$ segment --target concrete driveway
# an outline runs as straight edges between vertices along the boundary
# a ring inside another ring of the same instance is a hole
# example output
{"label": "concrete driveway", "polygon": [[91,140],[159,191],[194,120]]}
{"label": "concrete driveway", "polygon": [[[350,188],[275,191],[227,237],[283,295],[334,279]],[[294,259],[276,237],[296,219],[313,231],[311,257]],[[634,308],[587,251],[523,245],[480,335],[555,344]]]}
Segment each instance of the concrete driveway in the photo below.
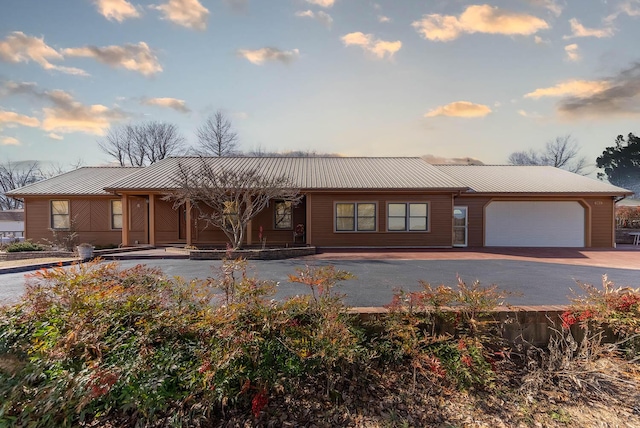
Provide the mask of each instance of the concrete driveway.
{"label": "concrete driveway", "polygon": [[[423,280],[435,285],[443,284],[454,285],[458,274],[464,281],[471,282],[477,279],[486,285],[496,284],[505,289],[522,295],[509,298],[507,302],[517,305],[561,305],[569,303],[571,289],[579,290],[576,281],[600,285],[604,273],[619,286],[640,287],[640,251],[609,251],[610,256],[622,253],[623,267],[594,266],[587,257],[566,258],[558,257],[537,258],[511,254],[495,254],[484,251],[480,253],[436,251],[425,253],[395,253],[379,256],[330,253],[321,254],[307,258],[278,261],[249,261],[250,271],[259,278],[279,281],[278,298],[309,292],[302,285],[289,283],[287,277],[298,267],[309,265],[333,265],[356,275],[356,279],[342,283],[337,289],[346,295],[347,304],[354,306],[380,306],[389,303],[395,289],[416,290],[420,288],[418,281]],[[130,267],[140,263],[161,268],[169,276],[180,276],[186,279],[210,277],[221,264],[217,261],[168,260],[151,259],[147,260],[124,260],[120,262],[123,267]],[[24,273],[0,275],[0,301],[15,301],[24,289]],[[606,258],[601,257],[601,262],[606,265]]]}

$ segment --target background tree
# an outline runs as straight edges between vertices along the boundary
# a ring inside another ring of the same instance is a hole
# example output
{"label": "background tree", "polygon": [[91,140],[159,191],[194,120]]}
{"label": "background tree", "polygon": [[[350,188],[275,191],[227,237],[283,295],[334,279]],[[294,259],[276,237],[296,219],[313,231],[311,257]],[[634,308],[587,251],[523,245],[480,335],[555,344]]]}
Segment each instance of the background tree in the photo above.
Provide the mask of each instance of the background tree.
{"label": "background tree", "polygon": [[222,111],[218,110],[216,113],[208,117],[204,124],[197,129],[196,133],[198,140],[198,147],[195,152],[202,156],[219,156],[217,157],[229,156],[235,153],[238,140],[237,133],[233,131],[231,121],[226,117]]}
{"label": "background tree", "polygon": [[606,177],[610,183],[634,191],[635,195],[640,195],[640,137],[636,136],[632,133],[628,133],[626,142],[623,135],[618,135],[615,141],[615,145],[605,149],[602,154],[596,160],[597,167],[603,169],[605,173],[599,172],[598,177],[602,179]]}
{"label": "background tree", "polygon": [[110,128],[105,137],[98,143],[102,151],[110,156],[118,162],[120,166],[146,166],[170,156],[183,154],[186,150],[186,140],[180,134],[177,127],[172,124],[152,121],[140,124],[131,124]]}
{"label": "background tree", "polygon": [[38,161],[33,161],[13,162],[9,161],[0,165],[0,210],[22,209],[22,201],[10,197],[5,195],[6,192],[19,188],[43,179],[43,175]]}
{"label": "background tree", "polygon": [[294,205],[298,203],[302,197],[299,190],[293,186],[289,178],[285,176],[272,177],[262,174],[258,169],[240,170],[218,169],[208,163],[206,158],[200,158],[196,167],[179,163],[173,182],[177,185],[177,189],[169,193],[165,199],[174,201],[174,208],[179,206],[189,201],[198,213],[198,218],[202,220],[207,224],[221,229],[229,240],[234,250],[240,248],[244,239],[246,227],[249,221],[265,209],[269,201],[276,199],[290,202]]}
{"label": "background tree", "polygon": [[547,165],[567,170],[574,173],[586,175],[587,160],[586,157],[579,156],[579,147],[577,143],[569,134],[565,136],[557,137],[554,140],[547,142],[543,150],[533,150],[514,152],[509,155],[508,162],[513,165]]}

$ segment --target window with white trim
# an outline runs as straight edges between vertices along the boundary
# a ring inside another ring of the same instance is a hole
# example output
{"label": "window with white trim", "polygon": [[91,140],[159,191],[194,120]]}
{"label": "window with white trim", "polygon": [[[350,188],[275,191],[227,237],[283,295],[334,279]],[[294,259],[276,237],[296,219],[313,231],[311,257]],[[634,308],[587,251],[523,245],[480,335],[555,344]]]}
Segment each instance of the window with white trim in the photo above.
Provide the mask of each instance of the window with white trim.
{"label": "window with white trim", "polygon": [[111,200],[111,229],[122,229],[123,223],[122,200]]}
{"label": "window with white trim", "polygon": [[388,203],[387,224],[387,231],[428,231],[428,203]]}
{"label": "window with white trim", "polygon": [[293,228],[292,221],[292,201],[276,201],[274,205],[275,219],[274,228],[276,229],[283,230],[281,229],[290,230]]}
{"label": "window with white trim", "polygon": [[68,200],[50,200],[51,220],[51,228],[56,230],[63,229],[70,229],[70,209]]}
{"label": "window with white trim", "polygon": [[368,202],[364,203],[346,202],[335,203],[335,230],[339,232],[353,231],[366,232],[376,231],[376,204]]}

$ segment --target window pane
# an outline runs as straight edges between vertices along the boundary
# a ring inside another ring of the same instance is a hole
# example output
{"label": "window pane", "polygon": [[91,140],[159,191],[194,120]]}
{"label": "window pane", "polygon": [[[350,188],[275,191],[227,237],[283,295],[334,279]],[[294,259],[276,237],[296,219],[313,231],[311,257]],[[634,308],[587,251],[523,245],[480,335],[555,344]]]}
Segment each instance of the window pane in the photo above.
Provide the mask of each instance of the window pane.
{"label": "window pane", "polygon": [[427,215],[427,204],[421,203],[417,204],[413,203],[415,204],[410,204],[410,216],[412,217],[417,216],[426,217]]}
{"label": "window pane", "polygon": [[68,201],[51,201],[52,214],[67,214],[69,213],[68,206]]}
{"label": "window pane", "polygon": [[67,229],[70,227],[68,215],[54,215],[52,219],[53,225],[51,226],[55,229]]}
{"label": "window pane", "polygon": [[364,204],[360,203],[362,204],[358,204],[358,217],[375,217],[375,204],[366,203]]}
{"label": "window pane", "polygon": [[336,230],[341,231],[353,231],[354,229],[354,218],[344,217],[340,218],[336,218]]}
{"label": "window pane", "polygon": [[411,217],[409,220],[410,230],[414,231],[417,230],[427,230],[427,224],[426,217]]}
{"label": "window pane", "polygon": [[292,229],[292,206],[291,202],[286,202],[276,202],[275,207],[275,229]]}
{"label": "window pane", "polygon": [[114,214],[112,218],[112,223],[113,221],[112,228],[115,229],[122,229],[122,215],[120,214]]}
{"label": "window pane", "polygon": [[359,217],[358,220],[358,230],[361,231],[375,231],[375,218],[373,217]]}
{"label": "window pane", "polygon": [[122,214],[122,201],[118,200],[114,200],[112,201],[111,202],[112,214],[115,215]]}
{"label": "window pane", "polygon": [[405,219],[406,221],[405,217],[390,217],[388,220],[388,230],[395,231],[402,231],[406,230]]}
{"label": "window pane", "polygon": [[389,216],[395,216],[393,217],[399,216],[404,217],[406,214],[406,204],[402,203],[402,204],[393,203],[388,205],[389,212]]}
{"label": "window pane", "polygon": [[353,203],[340,203],[336,204],[336,213],[337,217],[353,217],[355,213],[355,208]]}

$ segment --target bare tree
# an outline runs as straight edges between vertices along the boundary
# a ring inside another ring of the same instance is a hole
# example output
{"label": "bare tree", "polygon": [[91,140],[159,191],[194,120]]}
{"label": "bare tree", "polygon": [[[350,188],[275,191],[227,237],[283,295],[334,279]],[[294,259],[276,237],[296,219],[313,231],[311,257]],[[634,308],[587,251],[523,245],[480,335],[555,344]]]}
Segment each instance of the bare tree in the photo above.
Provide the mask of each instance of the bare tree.
{"label": "bare tree", "polygon": [[43,179],[43,174],[40,168],[40,164],[36,161],[14,162],[9,161],[0,165],[0,210],[22,209],[22,201],[9,197],[4,193],[27,185]]}
{"label": "bare tree", "polygon": [[199,146],[195,151],[202,156],[216,156],[220,157],[227,156],[234,154],[238,141],[237,133],[233,131],[231,122],[219,109],[216,113],[208,117],[204,124],[197,129],[196,133],[198,140]]}
{"label": "bare tree", "polygon": [[234,249],[240,248],[244,239],[245,230],[249,221],[266,208],[270,200],[274,199],[292,202],[295,206],[302,198],[299,189],[294,187],[287,176],[271,177],[263,174],[257,169],[241,170],[217,169],[204,158],[201,158],[196,168],[179,163],[174,179],[177,188],[165,196],[165,200],[172,200],[175,208],[189,201],[198,214],[198,219],[202,220],[207,224],[221,229],[226,235]]}
{"label": "bare tree", "polygon": [[546,143],[544,150],[538,151],[534,150],[514,152],[508,158],[509,163],[513,165],[547,165],[567,170],[574,173],[586,175],[587,161],[586,157],[579,156],[579,147],[576,141],[569,135],[564,135]]}
{"label": "bare tree", "polygon": [[110,128],[106,135],[98,144],[102,151],[116,160],[120,166],[146,166],[170,156],[185,153],[186,140],[180,135],[176,125],[152,121],[136,125],[130,124],[118,127]]}

